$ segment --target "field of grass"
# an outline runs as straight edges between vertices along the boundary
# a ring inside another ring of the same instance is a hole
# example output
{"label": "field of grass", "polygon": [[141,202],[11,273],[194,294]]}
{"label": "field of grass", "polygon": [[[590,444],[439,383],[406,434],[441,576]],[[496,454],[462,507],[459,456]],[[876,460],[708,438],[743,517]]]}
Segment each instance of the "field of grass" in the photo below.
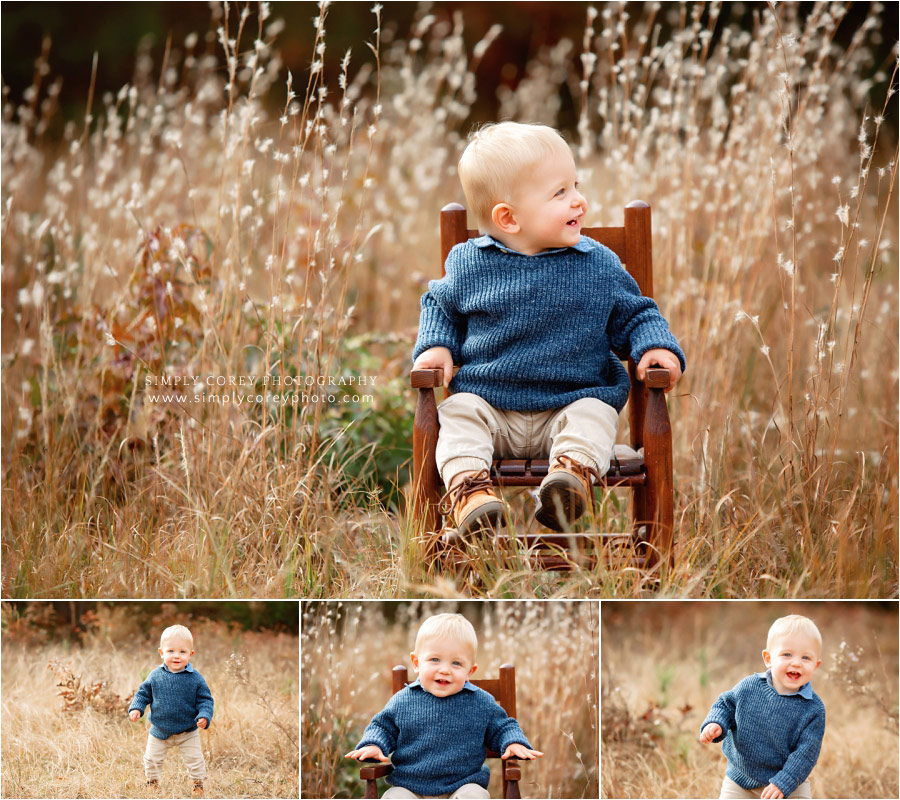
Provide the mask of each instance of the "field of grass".
{"label": "field of grass", "polygon": [[684,602],[638,603],[604,603],[601,611],[602,676],[602,797],[696,798],[717,797],[727,763],[719,745],[701,745],[698,741],[700,726],[716,698],[746,676],[765,669],[761,656],[769,626],[777,618],[794,612],[811,617],[823,636],[822,662],[811,683],[826,706],[826,731],[819,760],[810,778],[814,797],[863,798],[897,797],[898,789],[898,621],[896,604],[790,602],[700,603]]}
{"label": "field of grass", "polygon": [[[144,719],[131,723],[126,714],[131,695],[160,660],[157,653],[159,633],[166,625],[184,621],[172,607],[162,607],[153,632],[137,629],[127,608],[105,608],[87,620],[81,640],[55,639],[5,604],[2,661],[2,795],[15,798],[151,797],[189,797],[191,786],[177,750],[169,751],[157,793],[146,790],[142,759],[149,728]],[[189,620],[196,652],[192,662],[209,684],[217,708],[209,730],[201,733],[208,773],[204,796],[235,798],[298,797],[298,642],[296,634],[243,631],[209,619]]]}
{"label": "field of grass", "polygon": [[[598,603],[578,601],[544,603],[520,601],[486,603],[418,601],[388,602],[302,603],[301,792],[302,797],[362,797],[365,785],[359,778],[359,764],[342,756],[354,748],[370,718],[384,707],[391,695],[391,668],[398,664],[408,664],[418,626],[429,615],[446,612],[461,612],[474,624],[479,638],[476,678],[496,678],[500,665],[511,662],[516,668],[517,718],[533,746],[546,755],[523,765],[520,789],[523,797],[598,797]],[[492,764],[491,796],[501,797],[499,767]]]}
{"label": "field of grass", "polygon": [[[674,427],[677,555],[664,576],[600,565],[566,574],[537,575],[519,555],[504,560],[488,550],[464,577],[428,569],[417,527],[403,515],[414,400],[406,381],[421,294],[438,271],[437,217],[442,204],[461,199],[454,167],[469,130],[478,62],[499,31],[468,47],[461,13],[449,20],[422,10],[411,28],[382,39],[381,9],[373,9],[371,38],[346,55],[340,75],[325,74],[326,22],[343,4],[324,5],[313,29],[285,32],[263,3],[258,10],[215,7],[219,50],[204,49],[195,36],[172,44],[163,66],[143,54],[129,86],[83,98],[85,114],[55,139],[61,85],[41,55],[25,102],[14,108],[4,92],[2,149],[3,593],[9,597],[427,596],[540,597],[569,596],[893,596],[897,595],[898,385],[896,56],[874,64],[874,43],[884,36],[877,3],[841,48],[847,4],[752,3],[756,21],[747,31],[719,24],[717,4],[588,7],[584,40],[535,53],[523,81],[499,91],[502,117],[556,124],[561,93],[573,95],[581,117],[568,136],[576,151],[590,224],[621,225],[623,205],[638,197],[653,205],[656,295],[688,357],[688,372],[668,400]],[[302,74],[287,74],[278,57],[278,42],[288,35],[310,38],[318,57]],[[627,525],[616,499],[600,513],[608,531]],[[174,380],[188,381],[184,399],[172,396]],[[348,382],[327,396],[328,379]]]}

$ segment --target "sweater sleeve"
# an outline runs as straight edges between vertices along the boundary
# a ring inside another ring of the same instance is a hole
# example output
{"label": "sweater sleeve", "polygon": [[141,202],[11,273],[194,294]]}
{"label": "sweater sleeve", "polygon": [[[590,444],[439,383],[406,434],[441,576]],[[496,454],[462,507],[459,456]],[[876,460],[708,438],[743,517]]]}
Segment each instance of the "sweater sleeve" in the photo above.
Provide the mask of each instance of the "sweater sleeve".
{"label": "sweater sleeve", "polygon": [[776,785],[783,793],[788,798],[809,775],[817,763],[825,728],[825,712],[823,707],[820,713],[811,719],[800,734],[797,746],[791,753],[780,772],[771,778],[770,782]]}
{"label": "sweater sleeve", "polygon": [[214,709],[214,701],[207,683],[200,675],[197,690],[197,713],[195,716],[195,722],[201,718],[206,718],[211,725]]}
{"label": "sweater sleeve", "polygon": [[440,280],[429,281],[429,290],[422,298],[418,334],[413,353],[413,360],[430,347],[443,346],[449,349],[455,364],[460,363],[462,344],[465,338],[466,318],[459,310],[457,299],[458,283],[458,267],[461,257],[461,247],[458,245],[451,250],[445,263],[446,275]]}
{"label": "sweater sleeve", "polygon": [[485,746],[489,749],[498,752],[502,755],[506,748],[513,743],[521,743],[529,749],[533,749],[516,719],[508,716],[505,711],[495,700],[491,699],[491,706],[489,712],[489,720],[485,738]]}
{"label": "sweater sleeve", "polygon": [[671,333],[667,322],[652,299],[641,295],[637,282],[623,267],[614,268],[616,299],[609,321],[608,334],[613,351],[620,355],[628,355],[637,364],[647,350],[659,348],[671,351],[679,360],[683,373],[686,367],[685,357],[676,338]]}
{"label": "sweater sleeve", "polygon": [[140,686],[135,694],[129,707],[126,713],[129,713],[133,710],[138,710],[142,716],[148,704],[152,704],[152,686],[149,676]]}
{"label": "sweater sleeve", "polygon": [[729,730],[735,726],[735,712],[739,685],[721,694],[713,704],[709,712],[700,727],[701,732],[709,724],[714,723],[719,724],[722,729],[721,735],[715,738],[712,742],[720,742],[725,738]]}
{"label": "sweater sleeve", "polygon": [[364,731],[361,739],[354,749],[358,750],[367,745],[377,745],[385,756],[389,756],[396,748],[399,733],[394,714],[398,695],[394,695],[385,708],[374,717]]}

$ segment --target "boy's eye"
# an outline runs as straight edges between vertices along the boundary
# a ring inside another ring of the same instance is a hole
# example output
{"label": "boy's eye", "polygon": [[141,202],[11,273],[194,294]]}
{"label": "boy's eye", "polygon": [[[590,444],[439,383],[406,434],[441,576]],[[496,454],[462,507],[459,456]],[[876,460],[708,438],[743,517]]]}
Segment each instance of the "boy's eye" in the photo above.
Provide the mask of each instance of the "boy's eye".
{"label": "boy's eye", "polygon": [[564,194],[565,192],[565,188],[561,188],[557,191],[556,196],[560,196]]}

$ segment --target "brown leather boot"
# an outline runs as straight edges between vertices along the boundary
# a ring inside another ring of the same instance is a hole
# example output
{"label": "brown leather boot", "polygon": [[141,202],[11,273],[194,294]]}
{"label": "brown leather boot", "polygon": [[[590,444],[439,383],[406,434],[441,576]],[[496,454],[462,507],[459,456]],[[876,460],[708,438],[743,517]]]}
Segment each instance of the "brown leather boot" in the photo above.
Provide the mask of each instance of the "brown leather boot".
{"label": "brown leather boot", "polygon": [[487,530],[496,530],[502,520],[504,506],[493,490],[488,470],[483,470],[476,472],[463,473],[455,478],[441,501],[441,511],[445,514],[449,514],[460,535]]}
{"label": "brown leather boot", "polygon": [[548,474],[541,483],[535,517],[544,526],[558,532],[564,531],[582,516],[588,505],[593,503],[593,489],[592,480],[598,484],[602,476],[592,467],[577,462],[564,454],[555,459],[549,470]]}

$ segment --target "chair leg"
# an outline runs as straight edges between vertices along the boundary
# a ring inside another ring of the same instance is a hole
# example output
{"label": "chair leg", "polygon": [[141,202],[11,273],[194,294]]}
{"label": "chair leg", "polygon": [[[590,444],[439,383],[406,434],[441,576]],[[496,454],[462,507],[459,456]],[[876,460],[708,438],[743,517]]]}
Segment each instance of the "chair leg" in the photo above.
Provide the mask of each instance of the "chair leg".
{"label": "chair leg", "polygon": [[647,485],[641,493],[642,497],[639,502],[636,492],[636,503],[640,502],[645,506],[640,511],[649,524],[648,542],[650,546],[648,567],[660,562],[671,563],[673,554],[672,545],[674,521],[672,447],[670,420],[663,390],[650,389],[645,420],[643,440],[647,473]]}
{"label": "chair leg", "polygon": [[440,488],[440,477],[437,470],[435,456],[439,426],[437,410],[433,388],[419,389],[413,429],[413,503],[412,514],[414,519],[423,521],[425,532],[435,532],[441,528],[441,517],[439,509],[441,495]]}
{"label": "chair leg", "polygon": [[364,798],[369,799],[373,799],[379,797],[377,789],[377,781],[374,779],[367,779],[365,789]]}

